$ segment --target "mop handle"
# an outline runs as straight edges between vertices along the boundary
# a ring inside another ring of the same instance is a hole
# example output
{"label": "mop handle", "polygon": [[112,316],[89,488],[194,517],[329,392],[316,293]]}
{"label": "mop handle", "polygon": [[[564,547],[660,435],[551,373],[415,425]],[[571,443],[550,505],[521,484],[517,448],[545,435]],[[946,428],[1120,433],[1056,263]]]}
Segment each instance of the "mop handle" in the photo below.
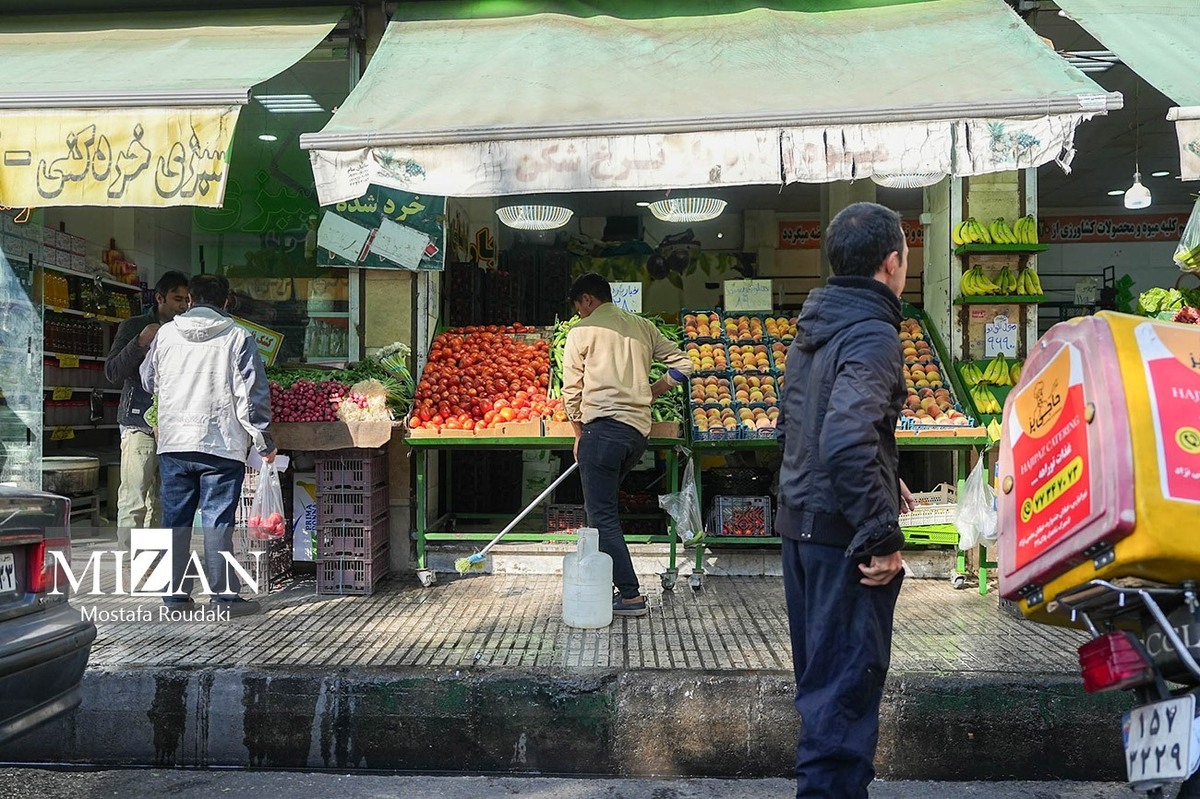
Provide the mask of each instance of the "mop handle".
{"label": "mop handle", "polygon": [[578,463],[574,462],[536,498],[481,550],[478,554],[482,555],[490,551],[503,537],[514,529],[532,510],[540,504],[568,477],[578,468]]}

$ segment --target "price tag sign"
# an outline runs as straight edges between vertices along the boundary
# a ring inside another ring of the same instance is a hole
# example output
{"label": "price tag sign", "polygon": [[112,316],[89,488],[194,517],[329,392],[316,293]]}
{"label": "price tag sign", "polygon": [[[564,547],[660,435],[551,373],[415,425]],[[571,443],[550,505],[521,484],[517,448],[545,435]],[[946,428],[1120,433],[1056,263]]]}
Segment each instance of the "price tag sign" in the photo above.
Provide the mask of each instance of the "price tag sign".
{"label": "price tag sign", "polygon": [[66,400],[70,399],[74,392],[74,388],[67,386],[57,386],[53,388],[52,399],[55,400]]}
{"label": "price tag sign", "polygon": [[985,324],[985,334],[984,351],[986,357],[993,357],[999,355],[1016,358],[1017,354],[1018,340],[1018,324],[1010,321],[1007,315],[999,314],[989,322]]}
{"label": "price tag sign", "polygon": [[742,312],[771,311],[773,306],[771,280],[730,280],[724,282],[725,311]]}
{"label": "price tag sign", "polygon": [[52,429],[51,436],[51,441],[58,441],[74,439],[75,437],[75,431],[73,427],[67,426],[57,426]]}
{"label": "price tag sign", "polygon": [[260,354],[266,366],[271,366],[280,349],[284,334],[237,317],[232,317],[237,324],[248,331],[253,335]]}
{"label": "price tag sign", "polygon": [[57,356],[59,368],[78,368],[80,363],[79,356],[74,354],[60,354]]}
{"label": "price tag sign", "polygon": [[643,284],[639,282],[614,282],[610,284],[613,298],[613,304],[628,312],[640,314],[643,310],[642,297]]}

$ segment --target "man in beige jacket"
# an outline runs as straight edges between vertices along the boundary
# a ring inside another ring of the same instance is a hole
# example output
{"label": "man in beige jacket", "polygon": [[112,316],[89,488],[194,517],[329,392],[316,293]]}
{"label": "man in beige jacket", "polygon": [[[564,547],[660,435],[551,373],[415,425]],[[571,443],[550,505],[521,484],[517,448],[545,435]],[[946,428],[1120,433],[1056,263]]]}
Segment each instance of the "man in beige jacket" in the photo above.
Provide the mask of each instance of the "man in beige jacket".
{"label": "man in beige jacket", "polygon": [[[619,518],[619,491],[622,480],[644,454],[651,425],[651,402],[691,373],[691,360],[650,321],[614,306],[608,280],[595,273],[588,273],[575,280],[569,296],[582,320],[568,333],[564,357],[562,394],[566,411],[575,431],[575,456],[579,466],[588,524],[600,530],[600,549],[612,557],[614,582],[619,595],[613,597],[614,616],[643,616],[648,612],[624,537]],[[669,367],[667,375],[651,385],[649,375],[652,362],[661,362]]]}

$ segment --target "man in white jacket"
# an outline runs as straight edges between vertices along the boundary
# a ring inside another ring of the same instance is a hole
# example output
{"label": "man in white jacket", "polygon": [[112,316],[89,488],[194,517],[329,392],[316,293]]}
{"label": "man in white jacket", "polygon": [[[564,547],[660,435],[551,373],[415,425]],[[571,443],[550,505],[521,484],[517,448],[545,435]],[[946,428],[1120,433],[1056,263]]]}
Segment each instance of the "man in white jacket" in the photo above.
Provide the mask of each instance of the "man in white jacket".
{"label": "man in white jacket", "polygon": [[140,370],[144,389],[158,399],[157,451],[159,455],[163,525],[173,529],[172,595],[163,598],[166,605],[186,607],[192,605],[193,578],[186,578],[194,514],[200,508],[205,541],[205,575],[212,592],[213,607],[237,616],[259,612],[258,603],[239,598],[240,582],[219,553],[232,551],[232,528],[242,487],[248,453],[251,446],[269,463],[277,454],[269,429],[271,419],[270,396],[264,367],[252,335],[234,322],[224,310],[229,298],[229,282],[222,276],[200,275],[190,282],[191,308],[160,329]]}

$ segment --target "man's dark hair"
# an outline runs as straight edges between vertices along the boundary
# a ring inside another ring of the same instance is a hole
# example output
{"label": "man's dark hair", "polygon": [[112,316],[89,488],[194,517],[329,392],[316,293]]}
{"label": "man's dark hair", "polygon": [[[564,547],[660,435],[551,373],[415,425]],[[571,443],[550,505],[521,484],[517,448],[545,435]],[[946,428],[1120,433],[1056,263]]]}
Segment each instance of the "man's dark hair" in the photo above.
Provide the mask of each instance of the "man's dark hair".
{"label": "man's dark hair", "polygon": [[189,288],[193,305],[206,305],[220,309],[224,308],[229,296],[230,290],[229,282],[225,277],[218,275],[200,275],[191,280]]}
{"label": "man's dark hair", "polygon": [[578,302],[586,293],[603,302],[612,302],[612,296],[611,287],[607,279],[595,272],[589,272],[582,275],[574,281],[570,289],[569,298],[571,302]]}
{"label": "man's dark hair", "polygon": [[181,272],[172,270],[163,274],[155,285],[155,294],[165,297],[172,291],[179,288],[187,288],[189,284],[188,277]]}
{"label": "man's dark hair", "polygon": [[848,206],[836,215],[829,225],[825,237],[826,250],[834,275],[874,277],[891,252],[903,253],[904,241],[900,215],[894,211],[881,205],[867,202],[860,202]]}

